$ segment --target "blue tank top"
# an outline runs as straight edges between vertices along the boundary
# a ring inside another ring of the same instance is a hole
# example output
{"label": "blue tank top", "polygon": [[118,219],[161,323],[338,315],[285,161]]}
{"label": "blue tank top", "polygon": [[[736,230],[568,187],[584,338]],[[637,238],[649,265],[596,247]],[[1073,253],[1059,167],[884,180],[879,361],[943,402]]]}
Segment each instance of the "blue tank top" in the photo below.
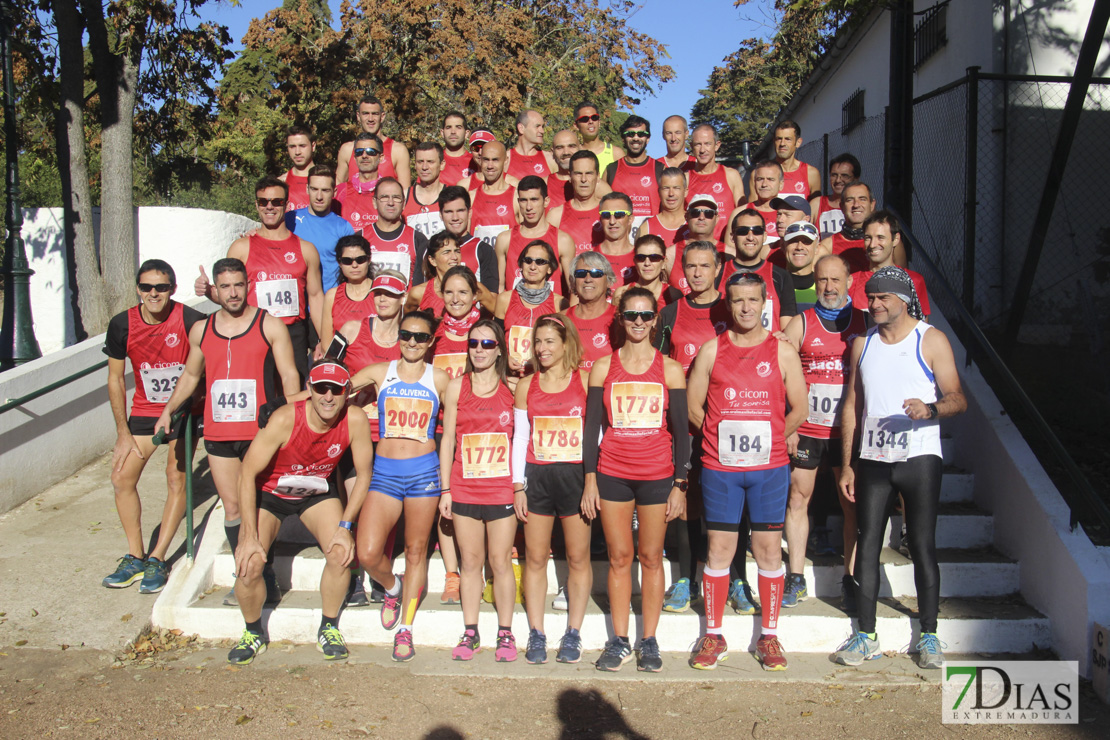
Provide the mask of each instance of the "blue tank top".
{"label": "blue tank top", "polygon": [[397,372],[397,360],[389,363],[384,381],[378,391],[378,409],[379,435],[382,440],[390,438],[404,438],[422,441],[434,439],[440,401],[434,382],[434,367],[426,363],[424,373],[416,383],[406,383],[400,379]]}

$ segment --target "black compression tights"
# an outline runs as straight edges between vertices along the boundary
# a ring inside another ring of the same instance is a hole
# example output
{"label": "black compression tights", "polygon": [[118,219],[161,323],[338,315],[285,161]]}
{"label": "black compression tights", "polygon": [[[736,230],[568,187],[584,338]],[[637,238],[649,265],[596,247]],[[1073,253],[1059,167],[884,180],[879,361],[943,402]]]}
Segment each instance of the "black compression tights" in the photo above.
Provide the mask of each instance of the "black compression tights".
{"label": "black compression tights", "polygon": [[869,633],[875,633],[877,595],[879,588],[879,562],[885,528],[898,494],[902,494],[905,506],[904,514],[913,564],[919,614],[922,632],[935,632],[937,628],[940,577],[936,554],[935,537],[943,463],[939,456],[924,454],[899,463],[859,462],[855,479],[856,511],[859,533],[854,573],[855,579],[859,586],[859,631]]}

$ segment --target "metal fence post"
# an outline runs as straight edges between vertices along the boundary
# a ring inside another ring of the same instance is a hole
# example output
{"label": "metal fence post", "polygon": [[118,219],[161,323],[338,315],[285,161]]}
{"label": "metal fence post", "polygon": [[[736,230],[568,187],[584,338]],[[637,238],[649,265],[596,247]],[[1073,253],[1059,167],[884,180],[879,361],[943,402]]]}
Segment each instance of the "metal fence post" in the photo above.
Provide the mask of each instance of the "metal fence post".
{"label": "metal fence post", "polygon": [[194,503],[193,471],[194,453],[194,445],[193,420],[191,410],[184,417],[186,478],[186,545],[187,563],[190,568],[193,564],[195,559],[194,542],[194,521],[193,517]]}
{"label": "metal fence post", "polygon": [[977,194],[978,135],[978,115],[979,75],[980,67],[972,66],[967,69],[967,112],[965,142],[965,203],[964,224],[965,222],[962,298],[964,304],[974,315]]}

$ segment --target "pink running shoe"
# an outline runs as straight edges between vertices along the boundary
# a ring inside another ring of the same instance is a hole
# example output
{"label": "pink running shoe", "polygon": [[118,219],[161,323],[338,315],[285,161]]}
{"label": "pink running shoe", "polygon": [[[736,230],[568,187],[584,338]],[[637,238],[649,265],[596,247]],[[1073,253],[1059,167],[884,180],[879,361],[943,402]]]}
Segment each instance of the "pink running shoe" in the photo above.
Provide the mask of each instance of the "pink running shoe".
{"label": "pink running shoe", "polygon": [[510,630],[499,630],[497,636],[497,646],[495,652],[495,662],[512,662],[516,660],[517,656],[517,649],[514,637]]}
{"label": "pink running shoe", "polygon": [[475,631],[467,629],[463,634],[458,644],[452,651],[452,659],[459,661],[468,661],[472,659],[474,655],[480,651],[480,643],[478,634]]}
{"label": "pink running shoe", "polygon": [[395,635],[392,655],[392,659],[397,662],[406,662],[412,660],[415,656],[415,652],[411,630],[399,630]]}

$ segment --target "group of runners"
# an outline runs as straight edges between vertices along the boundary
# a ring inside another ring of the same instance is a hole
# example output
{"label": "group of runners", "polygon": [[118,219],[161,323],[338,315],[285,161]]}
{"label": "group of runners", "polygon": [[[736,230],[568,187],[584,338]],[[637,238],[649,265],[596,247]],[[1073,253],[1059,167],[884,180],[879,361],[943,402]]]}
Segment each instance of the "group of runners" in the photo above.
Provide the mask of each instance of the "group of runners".
{"label": "group of runners", "polygon": [[[446,577],[442,603],[461,603],[463,633],[452,658],[469,661],[481,649],[478,614],[485,586],[497,612],[494,660],[516,660],[514,548],[523,562],[521,586],[529,631],[523,657],[530,663],[547,662],[548,564],[556,538],[569,568],[557,600],[568,613],[554,659],[573,664],[582,658],[581,628],[593,588],[592,558],[607,557],[611,633],[595,667],[614,672],[635,657],[640,671],[663,669],[656,633],[663,611],[681,612],[702,597],[707,622],[690,666],[710,670],[727,656],[723,611],[762,615],[754,655],[768,671],[787,668],[778,633],[781,611],[808,598],[805,570],[811,502],[824,481],[843,512],[844,610],[859,622],[834,659],[851,666],[881,656],[875,622],[883,534],[900,498],[919,602],[918,664],[938,668],[944,654],[936,632],[940,589],[934,537],[942,467],[939,420],[966,408],[951,348],[942,332],[930,329],[924,281],[909,269],[897,217],[878,210],[853,155],[834,158],[825,195],[817,169],[796,159],[800,128],[788,120],[774,130],[775,158],[741,173],[718,162],[716,131],[672,115],[662,125],[668,153],[657,161],[646,154],[651,122],[632,114],[621,123],[621,147],[601,140],[598,107],[584,102],[575,111],[576,128],[558,132],[545,152],[543,116],[521,112],[512,148],[455,112],[444,117],[441,141],[421,141],[413,151],[382,134],[383,104],[370,95],[357,106],[359,133],[339,150],[337,168],[316,163],[312,131],[294,126],[288,131],[289,172],[256,183],[257,230],[239,239],[193,286],[219,307],[208,317],[171,299],[178,281],[170,263],[148,259],[137,272],[138,305],[114,317],[108,330],[109,394],[117,428],[112,479],[129,550],[103,585],[158,593],[169,578],[168,548],[184,512],[184,408],[203,420],[202,435],[236,567],[236,585],[224,600],[241,608],[246,628],[227,660],[246,665],[267,647],[262,608],[282,598],[270,561],[281,521],[295,513],[324,552],[318,646],[329,661],[349,655],[339,625],[342,609],[381,601],[381,626],[394,632],[394,660],[414,658],[413,623],[427,590],[429,555],[438,546]],[[167,497],[157,543],[147,550],[136,484],[160,431],[168,437]],[[630,628],[634,560],[640,564],[640,640]],[[130,360],[136,389],[128,412],[124,371]],[[680,575],[666,588],[665,549]],[[754,591],[746,578],[749,549],[758,571]]]}

